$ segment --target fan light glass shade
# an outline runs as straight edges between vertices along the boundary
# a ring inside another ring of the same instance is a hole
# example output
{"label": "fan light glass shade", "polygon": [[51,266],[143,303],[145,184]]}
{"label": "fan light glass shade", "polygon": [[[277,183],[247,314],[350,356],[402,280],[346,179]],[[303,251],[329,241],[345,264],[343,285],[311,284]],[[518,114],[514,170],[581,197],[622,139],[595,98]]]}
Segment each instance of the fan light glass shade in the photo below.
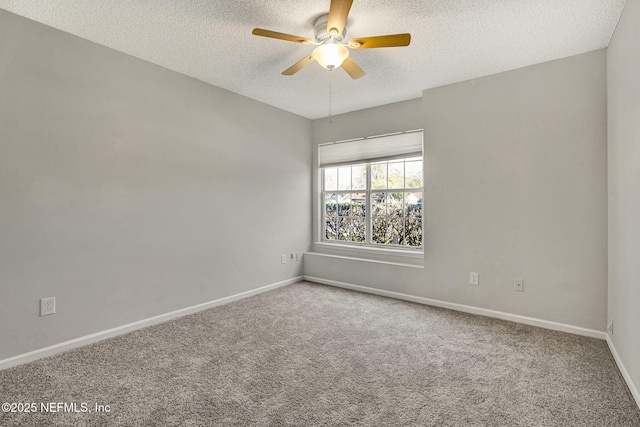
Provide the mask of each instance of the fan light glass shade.
{"label": "fan light glass shade", "polygon": [[324,68],[331,70],[340,66],[349,55],[348,49],[344,46],[332,43],[329,43],[318,46],[312,53],[313,58]]}

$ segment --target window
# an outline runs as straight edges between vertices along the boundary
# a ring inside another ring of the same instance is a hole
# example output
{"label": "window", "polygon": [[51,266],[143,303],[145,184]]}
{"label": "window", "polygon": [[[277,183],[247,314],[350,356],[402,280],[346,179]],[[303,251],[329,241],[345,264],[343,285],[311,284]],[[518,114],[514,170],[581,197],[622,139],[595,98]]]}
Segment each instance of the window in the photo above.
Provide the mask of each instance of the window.
{"label": "window", "polygon": [[423,159],[421,155],[417,156],[363,162],[359,161],[350,164],[330,165],[322,167],[322,240],[326,242],[341,242],[364,245],[381,245],[398,248],[422,248]]}

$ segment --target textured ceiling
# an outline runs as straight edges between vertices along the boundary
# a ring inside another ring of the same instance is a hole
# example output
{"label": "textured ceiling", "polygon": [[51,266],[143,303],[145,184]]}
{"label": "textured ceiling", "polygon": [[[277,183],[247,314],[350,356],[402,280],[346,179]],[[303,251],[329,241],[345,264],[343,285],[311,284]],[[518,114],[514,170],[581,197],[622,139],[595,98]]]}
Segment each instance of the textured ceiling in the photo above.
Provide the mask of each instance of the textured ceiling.
{"label": "textured ceiling", "polygon": [[408,32],[412,34],[411,46],[400,48],[351,51],[351,56],[368,74],[355,82],[342,70],[328,71],[313,63],[292,77],[281,76],[281,72],[311,52],[314,47],[251,35],[252,28],[257,27],[313,38],[313,22],[319,16],[328,12],[330,0],[242,0],[82,0],[0,0],[1,8],[237,93],[312,119],[329,116],[330,80],[332,89],[332,113],[336,114],[419,97],[422,90],[586,52],[607,46],[627,0],[355,0],[349,16],[347,38]]}

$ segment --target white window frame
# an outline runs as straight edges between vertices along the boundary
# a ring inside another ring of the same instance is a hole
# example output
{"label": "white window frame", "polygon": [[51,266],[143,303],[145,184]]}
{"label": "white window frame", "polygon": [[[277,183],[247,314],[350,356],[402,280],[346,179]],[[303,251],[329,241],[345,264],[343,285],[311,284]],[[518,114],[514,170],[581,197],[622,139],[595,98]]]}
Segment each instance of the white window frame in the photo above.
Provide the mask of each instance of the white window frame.
{"label": "white window frame", "polygon": [[[366,190],[325,190],[325,173],[326,167],[320,167],[321,172],[319,177],[320,195],[319,205],[320,211],[320,240],[315,246],[360,252],[391,253],[419,258],[423,256],[424,246],[424,203],[421,220],[422,245],[418,246],[397,245],[372,242],[372,216],[373,212],[371,200],[372,193],[406,192],[421,192],[424,200],[424,175],[421,187],[407,188],[395,188],[371,189],[372,165],[380,161],[371,161],[365,162],[355,161],[341,165],[345,166],[366,165]],[[326,209],[325,202],[327,194],[351,194],[353,193],[366,194],[365,213],[365,242],[355,242],[326,238]],[[424,156],[409,156],[403,155],[396,158],[398,160],[403,159],[420,158],[424,165]],[[384,159],[391,162],[395,159]],[[403,212],[405,202],[403,198]]]}

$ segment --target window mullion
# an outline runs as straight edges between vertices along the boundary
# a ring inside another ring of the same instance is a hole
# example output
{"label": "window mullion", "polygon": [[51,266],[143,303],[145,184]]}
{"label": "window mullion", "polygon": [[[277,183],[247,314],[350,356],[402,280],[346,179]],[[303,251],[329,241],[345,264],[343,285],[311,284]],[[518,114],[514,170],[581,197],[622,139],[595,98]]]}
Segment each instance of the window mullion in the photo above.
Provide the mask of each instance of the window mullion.
{"label": "window mullion", "polygon": [[367,163],[367,173],[366,196],[366,202],[365,206],[366,212],[366,222],[365,226],[366,230],[366,243],[371,245],[372,241],[372,218],[371,195],[371,163]]}
{"label": "window mullion", "polygon": [[[321,186],[319,206],[321,206],[320,219],[320,241],[324,241],[326,237],[326,226],[325,213],[326,209],[325,198],[325,187],[324,180],[325,170],[323,167],[320,171],[320,184]],[[317,231],[317,225],[316,228]]]}
{"label": "window mullion", "polygon": [[320,237],[320,241],[323,241],[327,239],[326,220],[326,202],[325,179],[325,169],[322,169],[321,176],[321,184],[322,188],[320,205],[322,206],[321,211],[321,224],[320,231],[321,235]]}
{"label": "window mullion", "polygon": [[[407,245],[406,224],[407,219],[406,216],[406,202],[405,198],[407,193],[407,191],[406,187],[404,189],[403,187],[402,198],[403,202],[402,203],[402,239],[403,245]],[[402,185],[406,186],[406,183]]]}

